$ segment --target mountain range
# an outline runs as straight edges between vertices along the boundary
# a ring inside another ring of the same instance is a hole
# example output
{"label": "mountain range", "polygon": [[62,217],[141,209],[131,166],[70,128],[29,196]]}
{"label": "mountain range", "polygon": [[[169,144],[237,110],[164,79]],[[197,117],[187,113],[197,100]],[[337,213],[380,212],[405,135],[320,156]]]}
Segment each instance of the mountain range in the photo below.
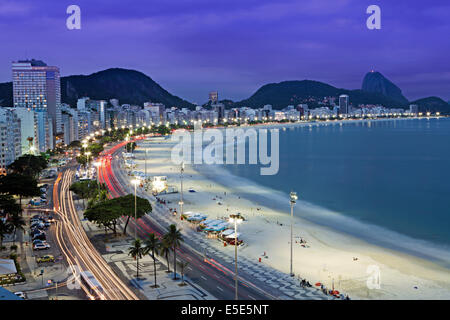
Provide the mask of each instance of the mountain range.
{"label": "mountain range", "polygon": [[[379,104],[389,107],[397,107],[406,108],[411,104],[418,104],[420,111],[440,112],[450,114],[450,104],[437,97],[430,97],[409,102],[398,87],[380,73],[372,71],[366,74],[360,90],[352,90],[337,88],[325,83],[311,80],[293,81],[285,81],[278,83],[267,84],[258,89],[253,95],[246,99],[236,102],[229,100],[222,100],[227,108],[245,106],[257,108],[270,103],[274,109],[281,109],[289,105],[295,105],[306,102],[312,108],[319,106],[319,102],[325,97],[337,97],[342,94],[348,94],[350,102],[355,106],[362,104]],[[61,98],[63,103],[67,103],[74,107],[78,98],[86,96],[96,100],[117,98],[121,103],[141,105],[145,102],[157,102],[162,103],[169,107],[175,106],[180,107],[194,108],[195,105],[170,93],[148,76],[138,71],[118,68],[112,68],[88,75],[74,75],[61,78]],[[0,83],[0,106],[12,106],[12,82]]]}

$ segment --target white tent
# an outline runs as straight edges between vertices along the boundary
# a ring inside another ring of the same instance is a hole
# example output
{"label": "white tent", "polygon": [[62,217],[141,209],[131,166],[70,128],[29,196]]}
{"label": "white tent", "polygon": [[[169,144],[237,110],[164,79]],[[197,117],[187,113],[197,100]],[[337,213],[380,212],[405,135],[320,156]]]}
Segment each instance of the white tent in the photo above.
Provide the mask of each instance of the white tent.
{"label": "white tent", "polygon": [[233,233],[225,236],[225,238],[234,238],[239,237],[240,234],[238,233],[235,235],[234,231]]}
{"label": "white tent", "polygon": [[0,275],[5,275],[18,273],[15,265],[14,260],[10,259],[0,259]]}

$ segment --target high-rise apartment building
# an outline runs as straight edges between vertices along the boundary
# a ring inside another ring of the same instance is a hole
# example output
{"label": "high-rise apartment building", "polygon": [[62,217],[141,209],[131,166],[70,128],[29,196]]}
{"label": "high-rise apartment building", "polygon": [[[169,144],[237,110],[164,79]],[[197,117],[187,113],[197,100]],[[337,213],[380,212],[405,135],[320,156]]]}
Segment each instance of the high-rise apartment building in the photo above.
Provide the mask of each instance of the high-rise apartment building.
{"label": "high-rise apartment building", "polygon": [[33,109],[46,109],[49,117],[52,119],[53,132],[57,133],[61,132],[61,100],[60,77],[60,72],[58,67],[48,66],[42,61],[31,59],[33,60],[21,60],[12,63],[13,81],[13,91],[14,107],[20,107]]}
{"label": "high-rise apartment building", "polygon": [[0,108],[0,169],[2,174],[6,174],[6,167],[17,159],[22,154],[21,141],[20,119],[17,116],[17,115],[12,108]]}
{"label": "high-rise apartment building", "polygon": [[33,153],[39,149],[38,132],[38,124],[36,112],[29,108],[14,108],[15,113],[20,120],[21,142],[21,154]]}
{"label": "high-rise apartment building", "polygon": [[38,148],[39,152],[46,152],[52,146],[53,138],[51,135],[52,131],[49,125],[49,119],[48,114],[46,109],[40,108],[42,109],[36,109],[35,111],[37,119],[37,126],[38,144]]}
{"label": "high-rise apartment building", "polygon": [[339,110],[340,114],[350,114],[349,100],[349,96],[347,95],[340,95],[339,98]]}

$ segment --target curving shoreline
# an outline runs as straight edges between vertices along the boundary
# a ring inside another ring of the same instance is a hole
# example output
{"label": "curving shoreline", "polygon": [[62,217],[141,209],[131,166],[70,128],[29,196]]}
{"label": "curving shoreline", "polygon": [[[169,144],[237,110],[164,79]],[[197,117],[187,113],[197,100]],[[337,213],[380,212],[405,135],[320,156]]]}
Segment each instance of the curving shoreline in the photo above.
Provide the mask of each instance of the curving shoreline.
{"label": "curving shoreline", "polygon": [[[361,239],[298,217],[295,217],[294,235],[304,237],[310,247],[306,249],[296,244],[294,255],[294,271],[302,276],[315,282],[320,281],[331,287],[334,281],[335,288],[349,294],[353,298],[368,299],[450,299],[450,275],[449,270],[429,261],[405,253],[371,244]],[[289,252],[288,248],[289,236],[288,227],[289,219],[287,215],[288,205],[277,210],[268,206],[263,206],[250,196],[244,194],[235,188],[230,188],[190,166],[185,169],[185,189],[192,187],[198,192],[194,193],[185,192],[185,211],[196,211],[208,214],[211,218],[225,216],[229,213],[240,212],[249,220],[242,224],[242,237],[247,244],[240,252],[256,262],[265,250],[268,257],[261,262],[288,273]],[[167,175],[170,183],[179,186],[179,169],[170,162],[170,142],[153,143],[145,142],[136,151],[138,159],[143,157],[145,147],[149,148],[148,172],[157,175]],[[381,272],[381,289],[367,289],[367,267],[371,265],[379,265]],[[247,189],[260,194],[269,191],[254,185],[243,185],[241,189]],[[179,194],[163,196],[176,204]],[[222,205],[218,205],[217,201],[211,200],[216,196],[221,196]],[[137,160],[139,169],[143,171],[144,165],[142,160]],[[355,256],[359,259],[354,261]]]}

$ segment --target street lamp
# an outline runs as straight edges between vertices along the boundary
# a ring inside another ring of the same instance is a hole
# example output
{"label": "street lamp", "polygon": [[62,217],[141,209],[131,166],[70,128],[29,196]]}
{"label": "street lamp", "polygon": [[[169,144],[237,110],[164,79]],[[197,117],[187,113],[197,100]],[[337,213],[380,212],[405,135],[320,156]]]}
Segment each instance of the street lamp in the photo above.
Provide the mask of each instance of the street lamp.
{"label": "street lamp", "polygon": [[290,275],[293,276],[294,276],[293,269],[293,208],[297,201],[298,197],[296,192],[290,192],[290,199],[291,213],[291,217],[290,236]]}
{"label": "street lamp", "polygon": [[134,185],[135,197],[135,231],[135,238],[137,241],[137,187],[140,183],[141,182],[140,179],[135,178],[130,182]]}
{"label": "street lamp", "polygon": [[180,218],[183,214],[183,203],[184,205],[183,198],[183,180],[184,166],[184,162],[182,162],[181,165],[180,174],[181,172],[180,179],[180,199],[179,203],[180,207]]}
{"label": "street lamp", "polygon": [[85,153],[87,157],[87,160],[89,169],[90,171],[90,157],[92,153],[89,151]]}
{"label": "street lamp", "polygon": [[230,215],[229,221],[230,223],[234,223],[234,229],[235,243],[234,241],[235,249],[235,300],[238,300],[238,267],[237,269],[238,262],[237,245],[238,247],[237,240],[237,224],[242,222],[243,220],[242,216],[238,213]]}
{"label": "street lamp", "polygon": [[97,169],[97,176],[98,184],[97,182],[99,194],[100,197],[100,184],[99,173],[99,169],[101,165],[101,162],[100,161],[96,161],[95,163],[94,161],[94,165]]}

